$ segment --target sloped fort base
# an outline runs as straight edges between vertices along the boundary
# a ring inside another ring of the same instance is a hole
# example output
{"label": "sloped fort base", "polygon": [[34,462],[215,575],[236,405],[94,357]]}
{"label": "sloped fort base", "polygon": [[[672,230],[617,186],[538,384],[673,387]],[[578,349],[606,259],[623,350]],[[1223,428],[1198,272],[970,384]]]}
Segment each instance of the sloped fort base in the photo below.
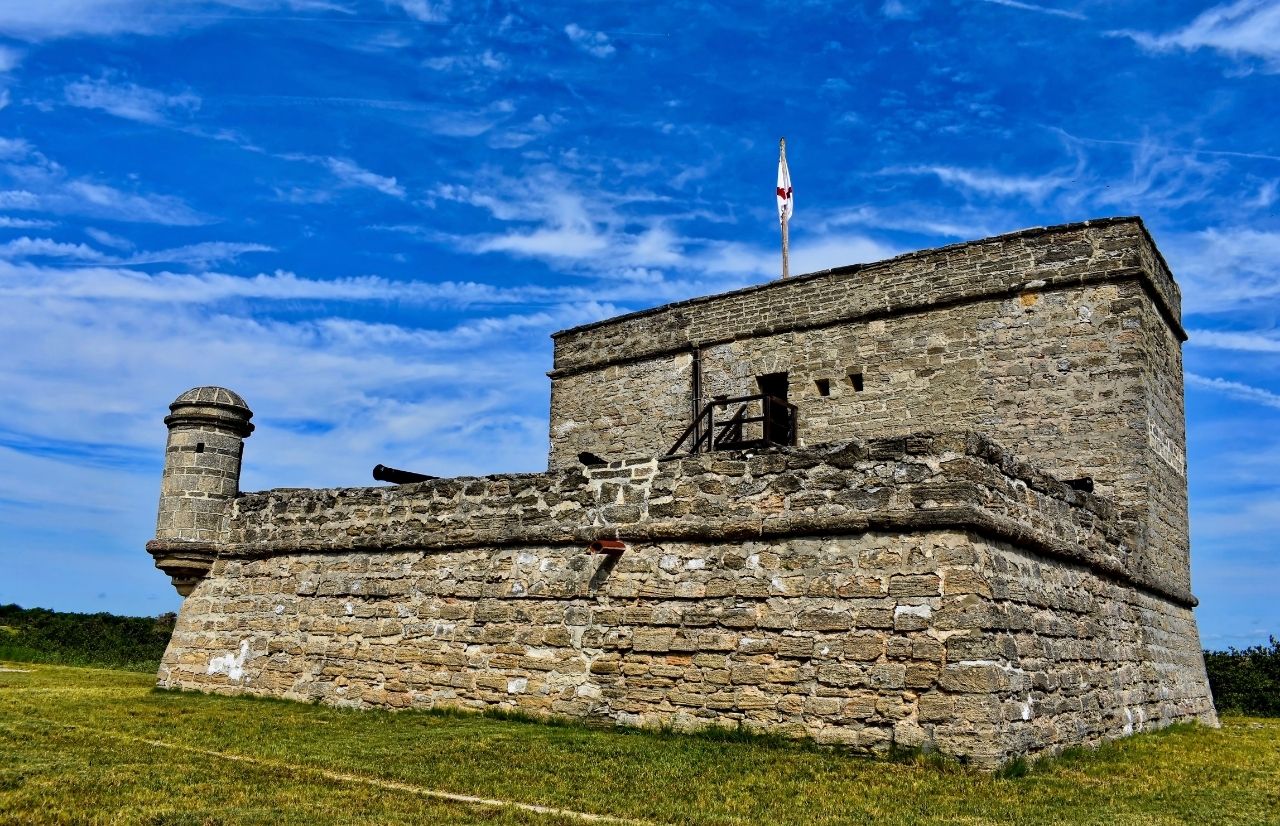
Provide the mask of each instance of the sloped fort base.
{"label": "sloped fort base", "polygon": [[[274,491],[231,499],[217,559],[184,604],[158,679],[163,687],[271,695],[366,707],[455,706],[516,709],[631,725],[745,725],[875,752],[897,745],[932,747],[982,766],[1189,719],[1216,724],[1188,592],[1132,568],[1140,536],[1107,500],[1080,492],[1016,460],[981,435],[918,435],[807,449],[780,449],[745,459],[719,454],[527,475],[443,480],[391,488]],[[598,537],[620,537],[628,547],[618,556],[590,554],[586,545]]]}

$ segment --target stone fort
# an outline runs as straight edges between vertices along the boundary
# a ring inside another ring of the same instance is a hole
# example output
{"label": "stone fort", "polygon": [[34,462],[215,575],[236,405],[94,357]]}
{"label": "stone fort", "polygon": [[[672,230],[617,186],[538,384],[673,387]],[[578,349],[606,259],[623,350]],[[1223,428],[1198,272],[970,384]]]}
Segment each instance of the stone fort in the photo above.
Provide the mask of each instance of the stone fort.
{"label": "stone fort", "polygon": [[268,695],[360,707],[500,708],[625,726],[743,726],[875,753],[897,746],[940,750],[982,768],[1185,720],[1217,725],[1194,618],[1190,581],[1179,289],[1140,218],[1114,218],[1024,231],[791,278],[651,309],[557,333],[551,378],[550,467],[546,473],[439,479],[392,473],[392,486],[240,493],[237,479],[252,412],[239,394],[215,386],[192,389],[172,403],[156,536],[146,547],[185,599],[157,679],[161,687]]}

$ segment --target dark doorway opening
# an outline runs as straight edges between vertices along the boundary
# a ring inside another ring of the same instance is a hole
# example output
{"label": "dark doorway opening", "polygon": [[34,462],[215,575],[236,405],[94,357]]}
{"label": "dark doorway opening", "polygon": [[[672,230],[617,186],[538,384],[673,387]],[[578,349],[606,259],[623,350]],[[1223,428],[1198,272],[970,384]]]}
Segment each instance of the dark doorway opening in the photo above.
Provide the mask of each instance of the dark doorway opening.
{"label": "dark doorway opening", "polygon": [[[766,440],[775,444],[786,445],[794,444],[794,422],[789,408],[784,405],[769,405],[770,409],[765,422],[766,431],[765,436]],[[756,380],[761,394],[785,403],[789,401],[788,394],[789,388],[788,375],[785,371],[758,376]]]}
{"label": "dark doorway opening", "polygon": [[789,384],[787,372],[780,372],[758,376],[756,380],[761,394],[774,396],[783,401],[787,401]]}

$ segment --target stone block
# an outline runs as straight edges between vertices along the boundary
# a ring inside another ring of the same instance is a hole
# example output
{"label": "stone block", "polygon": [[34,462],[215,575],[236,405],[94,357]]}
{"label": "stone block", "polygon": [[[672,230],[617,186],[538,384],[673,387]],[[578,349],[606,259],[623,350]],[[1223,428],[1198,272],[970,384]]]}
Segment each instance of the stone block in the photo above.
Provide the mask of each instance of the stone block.
{"label": "stone block", "polygon": [[1005,669],[993,663],[947,665],[939,675],[938,683],[944,690],[967,693],[988,693],[1006,690],[1009,686],[1008,674]]}
{"label": "stone block", "polygon": [[816,672],[816,677],[819,682],[829,686],[844,687],[865,685],[867,681],[866,676],[861,669],[855,666],[835,663],[819,666]]}
{"label": "stone block", "polygon": [[637,652],[665,652],[671,650],[673,641],[675,637],[675,632],[668,629],[642,629],[637,631],[632,635],[631,648]]}
{"label": "stone block", "polygon": [[875,633],[856,633],[845,637],[839,644],[840,655],[849,660],[870,661],[878,659],[886,652],[886,638],[883,634]]}
{"label": "stone block", "polygon": [[923,689],[932,687],[935,683],[940,670],[939,666],[932,663],[910,662],[906,664],[905,686],[909,689]]}
{"label": "stone block", "polygon": [[795,621],[795,628],[804,631],[836,631],[847,630],[853,627],[853,618],[851,612],[826,609],[815,609],[800,612]]}
{"label": "stone block", "polygon": [[906,666],[901,663],[879,663],[871,666],[867,672],[867,680],[870,686],[875,689],[885,689],[894,690],[903,688],[905,684]]}
{"label": "stone block", "polygon": [[890,577],[888,591],[891,597],[924,597],[941,595],[941,578],[935,574],[898,574]]}

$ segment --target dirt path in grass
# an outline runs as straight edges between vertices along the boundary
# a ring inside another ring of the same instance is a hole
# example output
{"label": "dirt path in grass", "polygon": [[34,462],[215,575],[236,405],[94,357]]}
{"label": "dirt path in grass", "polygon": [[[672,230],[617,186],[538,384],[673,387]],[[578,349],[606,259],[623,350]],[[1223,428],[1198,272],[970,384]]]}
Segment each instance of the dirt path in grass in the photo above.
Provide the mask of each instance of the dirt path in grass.
{"label": "dirt path in grass", "polygon": [[380,778],[334,771],[315,767],[220,751],[141,737],[121,732],[65,723],[37,717],[24,717],[26,721],[39,723],[53,727],[143,744],[155,748],[195,754],[235,762],[317,776],[333,781],[359,784],[436,799],[477,806],[513,809],[532,813],[613,826],[662,826],[654,822],[623,818],[522,802],[460,794]]}

